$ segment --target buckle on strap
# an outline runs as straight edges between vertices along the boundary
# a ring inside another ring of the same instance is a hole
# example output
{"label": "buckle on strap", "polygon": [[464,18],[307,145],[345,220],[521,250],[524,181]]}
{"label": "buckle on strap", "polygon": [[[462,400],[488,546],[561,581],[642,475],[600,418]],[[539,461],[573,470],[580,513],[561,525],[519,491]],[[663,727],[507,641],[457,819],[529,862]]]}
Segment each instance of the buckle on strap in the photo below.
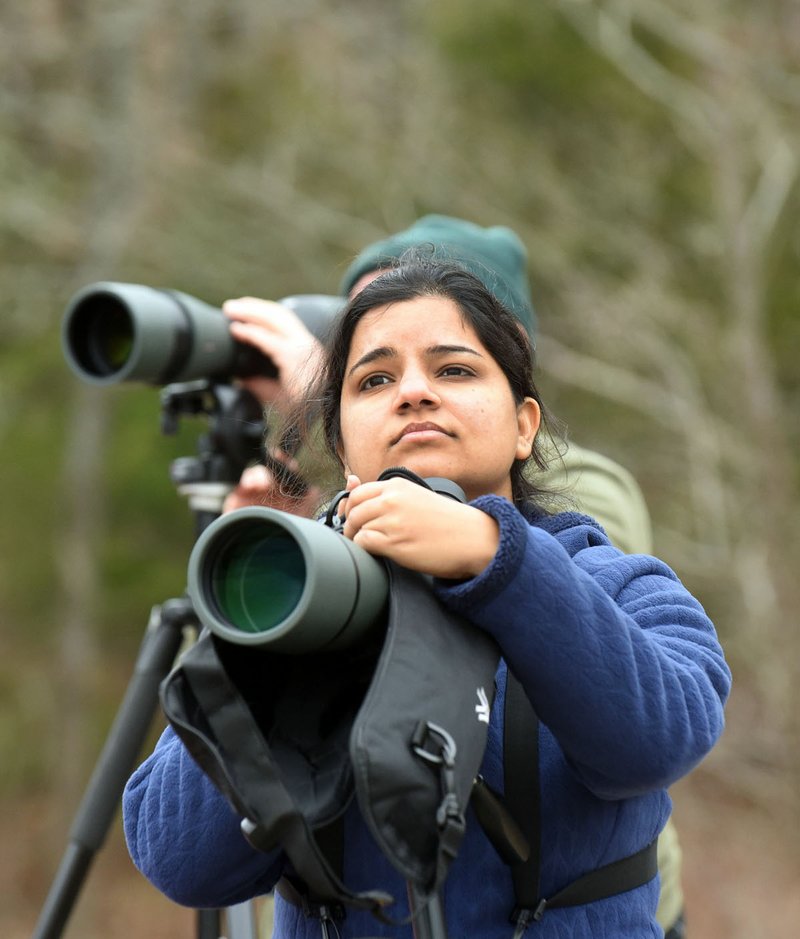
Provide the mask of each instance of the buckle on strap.
{"label": "buckle on strap", "polygon": [[275,892],[279,894],[284,901],[300,909],[306,918],[318,919],[324,922],[341,921],[346,918],[346,910],[342,903],[334,900],[318,901],[313,900],[304,887],[295,883],[285,875],[275,885]]}
{"label": "buckle on strap", "polygon": [[[421,721],[417,726],[411,741],[413,751],[419,758],[440,769],[440,777],[442,800],[436,811],[436,819],[437,825],[443,836],[441,842],[443,849],[454,857],[464,833],[466,826],[465,816],[459,802],[455,787],[455,761],[457,749],[454,739],[444,728],[430,722]],[[437,749],[436,753],[426,749],[426,745],[432,743]]]}
{"label": "buckle on strap", "polygon": [[510,919],[511,923],[516,927],[514,932],[513,939],[520,939],[531,922],[538,922],[543,916],[548,904],[547,899],[541,899],[533,909],[516,906],[512,912]]}

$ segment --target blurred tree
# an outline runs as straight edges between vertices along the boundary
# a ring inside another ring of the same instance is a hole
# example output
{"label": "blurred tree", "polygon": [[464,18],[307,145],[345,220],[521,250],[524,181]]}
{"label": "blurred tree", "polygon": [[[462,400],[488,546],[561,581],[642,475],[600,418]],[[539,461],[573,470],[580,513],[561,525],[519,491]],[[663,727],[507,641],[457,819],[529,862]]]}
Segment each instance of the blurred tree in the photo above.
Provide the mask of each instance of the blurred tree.
{"label": "blurred tree", "polygon": [[[797,9],[781,2],[748,9],[709,4],[672,7],[662,3],[589,3],[565,0],[557,5],[591,47],[604,56],[667,117],[702,190],[702,201],[686,211],[683,235],[674,254],[693,260],[700,277],[670,278],[670,294],[694,301],[669,313],[668,334],[642,336],[633,317],[641,324],[641,298],[628,293],[621,305],[633,304],[623,324],[636,338],[621,355],[620,335],[603,345],[603,330],[592,335],[595,348],[638,371],[640,380],[630,387],[629,406],[641,401],[653,419],[666,418],[666,431],[683,435],[689,486],[693,547],[680,540],[681,562],[732,588],[724,609],[734,658],[747,666],[773,719],[772,750],[746,748],[741,767],[767,759],[776,766],[784,762],[786,738],[797,739],[799,711],[797,637],[786,626],[799,600],[793,553],[786,550],[797,521],[797,430],[786,404],[795,375],[788,375],[778,347],[785,342],[797,351],[797,327],[786,323],[776,346],[776,326],[783,315],[770,279],[781,274],[774,262],[785,251],[798,201],[800,126],[797,121],[799,45],[786,38],[797,23]],[[653,267],[644,256],[632,280],[648,284]],[[579,365],[582,383],[603,379],[583,358]],[[618,396],[625,384],[606,380]]]}

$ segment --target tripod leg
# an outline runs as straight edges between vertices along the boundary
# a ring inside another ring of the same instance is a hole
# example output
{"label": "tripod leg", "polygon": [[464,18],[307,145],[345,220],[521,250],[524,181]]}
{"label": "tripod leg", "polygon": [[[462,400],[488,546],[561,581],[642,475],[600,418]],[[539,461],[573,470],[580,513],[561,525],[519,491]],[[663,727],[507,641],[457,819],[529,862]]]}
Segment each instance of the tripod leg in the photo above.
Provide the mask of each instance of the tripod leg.
{"label": "tripod leg", "polygon": [[257,939],[258,932],[254,907],[252,903],[241,903],[227,909],[226,914],[228,933],[228,939]]}
{"label": "tripod leg", "polygon": [[195,939],[221,939],[222,935],[221,924],[221,919],[219,910],[211,909],[202,909],[197,911],[196,924]]}
{"label": "tripod leg", "polygon": [[410,910],[413,916],[412,926],[415,939],[447,939],[446,924],[440,894],[424,895],[411,881],[407,882]]}
{"label": "tripod leg", "polygon": [[136,662],[133,675],[70,831],[69,842],[37,923],[33,939],[56,939],[63,931],[95,854],[102,846],[118,807],[125,784],[133,769],[157,709],[159,685],[171,668],[181,644],[183,626],[196,622],[189,600],[170,600],[161,607],[154,607]]}

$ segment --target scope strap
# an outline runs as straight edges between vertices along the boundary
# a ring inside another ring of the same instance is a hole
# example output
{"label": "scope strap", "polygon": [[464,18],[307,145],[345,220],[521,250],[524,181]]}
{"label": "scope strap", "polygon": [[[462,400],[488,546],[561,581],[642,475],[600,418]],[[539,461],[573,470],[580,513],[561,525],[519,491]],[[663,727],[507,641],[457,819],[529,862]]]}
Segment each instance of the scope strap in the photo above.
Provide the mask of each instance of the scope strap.
{"label": "scope strap", "polygon": [[[517,832],[505,833],[496,846],[502,853],[511,870],[516,903],[509,918],[516,927],[514,939],[519,939],[530,922],[540,920],[547,909],[583,905],[639,887],[650,881],[657,874],[657,839],[634,854],[589,872],[573,881],[547,899],[540,896],[541,846],[541,792],[539,770],[539,723],[538,718],[521,684],[511,672],[507,671],[504,711],[504,747],[505,806],[527,844],[527,858],[519,860],[526,852],[519,845]],[[341,882],[343,874],[343,820],[341,816],[317,834],[317,839],[336,878]],[[302,906],[308,915],[324,916],[327,901],[318,899],[308,889],[298,892],[293,885],[280,883],[277,890],[289,901]],[[477,798],[479,788],[485,785],[479,776],[472,794]],[[340,907],[334,915],[338,918],[345,911]]]}
{"label": "scope strap", "polygon": [[529,844],[528,858],[510,864],[515,896],[515,905],[510,918],[516,926],[515,939],[521,936],[529,923],[541,919],[546,909],[583,905],[639,887],[650,881],[657,873],[657,839],[634,854],[589,872],[564,887],[550,898],[540,897],[541,847],[541,791],[539,773],[539,721],[534,709],[518,679],[508,669],[504,708],[504,768],[506,805]]}
{"label": "scope strap", "polygon": [[315,833],[287,789],[281,773],[249,707],[219,662],[211,635],[204,632],[161,685],[160,694],[163,709],[173,728],[197,763],[243,818],[242,832],[254,848],[267,852],[281,845],[295,868],[315,897],[326,897],[370,911],[378,918],[387,921],[383,910],[394,901],[382,891],[351,892],[342,883],[318,844]]}
{"label": "scope strap", "polygon": [[535,909],[539,900],[541,852],[541,832],[540,828],[541,794],[539,772],[539,720],[521,684],[507,668],[504,708],[504,735],[503,746],[505,803],[527,842],[529,850],[527,859],[510,864],[517,909]]}
{"label": "scope strap", "polygon": [[[346,918],[347,913],[345,905],[329,896],[316,894],[308,885],[301,880],[285,875],[275,884],[275,890],[285,900],[295,906],[300,907],[306,917],[311,917],[324,921],[328,919],[339,922]],[[318,850],[339,882],[343,882],[344,872],[344,821],[343,816],[339,816],[329,824],[316,830],[314,834]]]}

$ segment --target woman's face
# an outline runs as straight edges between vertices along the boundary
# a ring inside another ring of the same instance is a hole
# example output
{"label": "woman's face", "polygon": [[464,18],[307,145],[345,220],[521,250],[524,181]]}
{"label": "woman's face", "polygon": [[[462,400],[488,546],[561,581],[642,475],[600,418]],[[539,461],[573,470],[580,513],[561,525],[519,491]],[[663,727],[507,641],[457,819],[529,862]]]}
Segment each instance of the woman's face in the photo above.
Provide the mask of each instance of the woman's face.
{"label": "woman's face", "polygon": [[341,441],[340,455],[347,473],[356,474],[362,482],[375,480],[384,468],[403,465],[423,477],[440,476],[458,482],[470,500],[491,492],[511,499],[510,469],[515,459],[527,459],[540,421],[539,406],[530,397],[516,405],[507,378],[452,300],[440,297],[424,297],[376,308],[363,316],[353,334],[340,398]]}

